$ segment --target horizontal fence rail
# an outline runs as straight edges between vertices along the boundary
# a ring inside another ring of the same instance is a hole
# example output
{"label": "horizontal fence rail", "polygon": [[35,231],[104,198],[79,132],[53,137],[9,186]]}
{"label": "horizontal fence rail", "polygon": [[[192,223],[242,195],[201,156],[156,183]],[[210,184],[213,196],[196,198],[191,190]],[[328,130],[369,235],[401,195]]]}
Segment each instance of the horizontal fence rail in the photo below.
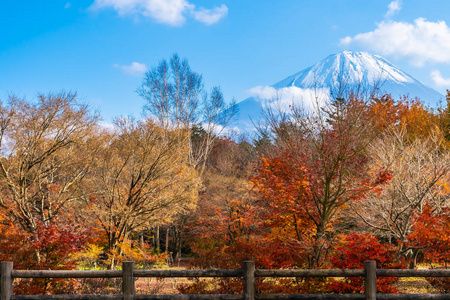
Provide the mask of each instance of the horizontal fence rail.
{"label": "horizontal fence rail", "polygon": [[243,277],[244,273],[243,270],[134,270],[135,277],[158,277],[163,278],[192,277]]}
{"label": "horizontal fence rail", "polygon": [[442,269],[420,270],[412,270],[392,269],[377,269],[376,274],[377,272],[377,276],[382,277],[450,277],[450,269]]}
{"label": "horizontal fence rail", "polygon": [[354,270],[350,269],[346,270],[334,269],[317,269],[319,270],[311,269],[285,270],[274,270],[262,269],[260,270],[255,270],[255,276],[258,277],[363,277],[365,273],[364,269],[360,269]]}
{"label": "horizontal fence rail", "polygon": [[[170,299],[178,300],[197,299],[226,299],[230,300],[279,299],[405,299],[450,299],[450,294],[377,294],[376,285],[377,277],[450,277],[450,269],[418,270],[376,269],[376,261],[366,261],[363,269],[339,269],[319,270],[313,269],[281,270],[255,269],[254,261],[244,261],[243,269],[237,270],[134,270],[134,262],[123,262],[122,270],[87,271],[39,270],[13,270],[13,262],[0,262],[0,300],[127,300]],[[122,278],[122,294],[112,295],[13,295],[13,282],[14,278]],[[243,278],[243,294],[239,295],[201,294],[144,295],[135,293],[135,279],[141,277],[173,278],[180,277],[194,278],[199,277],[228,277]],[[268,294],[256,295],[255,290],[255,281],[256,277],[261,278],[272,277],[276,278],[303,277],[364,277],[364,294]]]}
{"label": "horizontal fence rail", "polygon": [[87,271],[69,270],[15,270],[10,273],[13,278],[121,278],[123,272],[119,270]]}

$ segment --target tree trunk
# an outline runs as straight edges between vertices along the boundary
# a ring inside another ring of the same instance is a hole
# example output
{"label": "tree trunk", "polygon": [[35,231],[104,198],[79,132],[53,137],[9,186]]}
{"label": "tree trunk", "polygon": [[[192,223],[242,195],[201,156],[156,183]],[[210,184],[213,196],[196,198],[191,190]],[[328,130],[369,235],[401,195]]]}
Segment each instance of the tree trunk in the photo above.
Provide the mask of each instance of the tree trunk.
{"label": "tree trunk", "polygon": [[172,232],[174,245],[175,247],[174,251],[175,255],[175,260],[179,260],[181,257],[181,228],[178,227],[180,226],[174,225],[173,228]]}
{"label": "tree trunk", "polygon": [[165,252],[168,253],[169,245],[169,232],[170,228],[168,225],[166,229],[165,245]]}
{"label": "tree trunk", "polygon": [[159,255],[160,251],[160,228],[159,224],[156,228],[155,233],[155,245],[156,251]]}

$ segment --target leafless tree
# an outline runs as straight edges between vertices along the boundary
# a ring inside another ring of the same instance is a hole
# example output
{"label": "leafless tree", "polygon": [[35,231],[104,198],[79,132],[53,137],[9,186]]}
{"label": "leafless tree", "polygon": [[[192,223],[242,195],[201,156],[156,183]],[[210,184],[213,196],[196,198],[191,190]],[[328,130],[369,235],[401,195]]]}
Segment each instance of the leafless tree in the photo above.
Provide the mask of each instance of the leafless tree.
{"label": "leafless tree", "polygon": [[408,241],[408,235],[411,231],[413,215],[422,213],[424,204],[427,203],[435,209],[450,205],[449,200],[450,196],[447,185],[450,168],[450,154],[446,148],[442,134],[436,131],[427,137],[413,139],[407,135],[404,129],[398,128],[390,130],[373,143],[370,148],[370,157],[372,157],[372,170],[378,170],[383,169],[391,171],[393,176],[392,180],[385,186],[381,192],[370,194],[367,199],[353,205],[353,209],[362,219],[366,225],[381,236],[385,236],[390,240],[395,239],[402,242]]}
{"label": "leafless tree", "polygon": [[189,150],[188,154],[191,165],[202,175],[205,169],[205,163],[214,141],[222,132],[236,112],[236,106],[234,101],[227,106],[219,87],[214,87],[208,95],[204,90],[203,77],[190,69],[187,59],[181,60],[178,55],[174,54],[169,62],[162,60],[158,65],[147,72],[141,86],[138,90],[138,94],[147,101],[145,111],[157,120],[158,124],[164,128],[184,128],[189,135],[194,125],[201,128],[201,139],[197,139],[197,145],[189,139]]}

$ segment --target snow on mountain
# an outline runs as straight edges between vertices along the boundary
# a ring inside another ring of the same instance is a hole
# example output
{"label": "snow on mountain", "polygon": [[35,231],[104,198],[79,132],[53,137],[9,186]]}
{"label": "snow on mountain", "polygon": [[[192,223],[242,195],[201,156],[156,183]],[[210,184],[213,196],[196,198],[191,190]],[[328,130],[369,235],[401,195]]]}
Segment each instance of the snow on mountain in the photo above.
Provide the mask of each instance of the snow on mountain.
{"label": "snow on mountain", "polygon": [[335,86],[343,80],[347,83],[352,84],[367,83],[374,83],[379,80],[393,81],[399,84],[418,82],[416,80],[393,65],[378,55],[373,55],[363,52],[358,52],[344,51],[338,54],[331,55],[318,63],[275,84],[274,87],[296,86],[301,88],[319,86],[319,87],[328,86],[326,87]]}
{"label": "snow on mountain", "polygon": [[412,98],[416,97],[428,105],[436,106],[439,101],[445,99],[443,95],[415,79],[380,56],[362,52],[343,51],[337,54],[331,55],[314,65],[284,79],[271,86],[259,86],[249,90],[254,96],[246,99],[238,104],[239,113],[235,125],[241,131],[251,130],[261,117],[261,111],[269,106],[276,107],[286,107],[292,103],[310,107],[316,101],[328,101],[331,93],[335,98],[351,91],[372,92],[376,86],[379,95],[390,94],[395,99],[406,95]]}

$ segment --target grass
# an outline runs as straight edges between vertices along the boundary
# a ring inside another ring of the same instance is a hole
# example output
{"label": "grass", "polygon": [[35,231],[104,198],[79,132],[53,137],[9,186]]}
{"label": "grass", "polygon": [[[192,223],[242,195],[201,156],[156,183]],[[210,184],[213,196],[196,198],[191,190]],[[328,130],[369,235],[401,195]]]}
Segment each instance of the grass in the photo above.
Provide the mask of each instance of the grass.
{"label": "grass", "polygon": [[401,293],[410,294],[434,294],[439,293],[425,278],[419,277],[401,277],[403,278],[399,278],[399,280],[395,285],[395,286]]}

